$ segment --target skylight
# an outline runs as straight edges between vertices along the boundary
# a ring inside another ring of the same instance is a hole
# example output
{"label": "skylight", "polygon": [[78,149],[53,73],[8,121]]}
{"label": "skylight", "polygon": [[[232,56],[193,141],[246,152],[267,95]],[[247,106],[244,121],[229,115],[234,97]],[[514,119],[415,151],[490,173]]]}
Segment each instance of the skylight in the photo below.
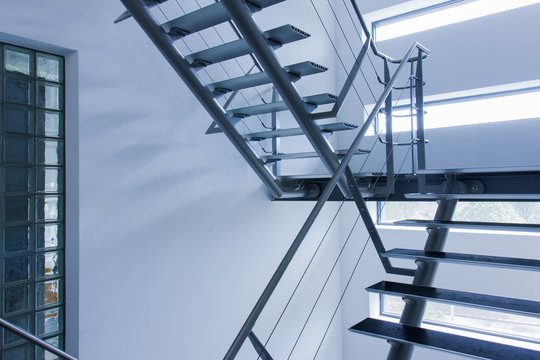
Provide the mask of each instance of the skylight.
{"label": "skylight", "polygon": [[374,24],[375,39],[379,42],[411,34],[465,21],[503,12],[530,5],[540,3],[540,0],[478,0],[462,2],[454,5],[445,6],[432,9],[421,10],[408,15],[398,16],[391,19],[382,20]]}

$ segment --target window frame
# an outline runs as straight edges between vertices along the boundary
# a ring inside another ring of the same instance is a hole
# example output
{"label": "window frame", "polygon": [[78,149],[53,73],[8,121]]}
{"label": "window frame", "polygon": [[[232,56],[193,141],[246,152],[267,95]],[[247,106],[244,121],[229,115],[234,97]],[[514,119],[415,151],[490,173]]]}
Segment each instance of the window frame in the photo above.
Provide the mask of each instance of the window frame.
{"label": "window frame", "polygon": [[[453,333],[455,330],[462,331],[473,334],[485,335],[500,339],[520,342],[533,345],[534,346],[540,346],[540,341],[536,341],[535,339],[521,336],[504,333],[500,333],[495,331],[483,330],[479,328],[465,326],[449,322],[430,320],[422,320],[422,326],[437,328],[444,332]],[[392,296],[381,294],[377,294],[378,300],[378,314],[375,316],[382,319],[386,319],[394,321],[399,321],[400,317],[399,315],[385,311],[384,306],[384,296],[387,296],[401,300],[398,296]],[[464,308],[483,310],[489,310],[474,306],[469,306],[449,303],[438,301],[426,301],[430,303],[446,304],[450,306],[458,306]],[[515,313],[505,311],[490,310],[496,313],[498,312],[512,315]],[[526,317],[526,315],[520,315]],[[528,316],[532,318],[534,316]]]}
{"label": "window frame", "polygon": [[[6,39],[2,36],[0,42],[1,105],[2,133],[2,184],[4,180],[4,170],[9,167],[4,160],[4,150],[3,140],[5,136],[13,136],[26,137],[28,142],[32,142],[32,161],[19,164],[15,164],[15,168],[28,168],[27,176],[32,177],[32,184],[19,195],[12,195],[2,187],[2,206],[6,197],[13,196],[26,196],[29,200],[29,206],[28,210],[32,215],[20,225],[31,229],[29,247],[22,256],[27,256],[33,258],[29,264],[29,278],[12,286],[4,287],[4,279],[1,279],[2,285],[1,314],[5,311],[3,291],[22,286],[28,289],[27,299],[28,307],[22,310],[9,313],[6,318],[13,316],[25,316],[30,321],[29,326],[33,333],[37,332],[38,313],[43,313],[45,323],[47,318],[46,311],[58,311],[59,329],[50,333],[45,332],[41,335],[44,340],[52,343],[61,348],[65,348],[66,340],[66,306],[67,302],[66,279],[67,269],[66,265],[67,211],[66,197],[68,193],[67,184],[67,158],[66,144],[67,140],[66,89],[67,84],[66,55],[49,51],[39,46],[30,46],[10,40],[11,36]],[[5,76],[25,78],[32,84],[32,101],[28,104],[19,105],[5,101]],[[32,113],[32,128],[23,133],[11,132],[5,132],[4,125],[6,104],[12,108],[26,109]],[[5,68],[5,47],[27,51],[30,55],[30,74],[22,75],[15,72],[11,72]],[[37,275],[37,265],[39,254],[54,254],[60,254],[60,264],[62,271],[57,275],[42,278]],[[61,188],[55,189],[52,193],[38,190],[37,168],[52,168],[57,169],[63,173],[57,176],[57,181],[61,181]],[[37,133],[37,112],[53,112],[58,114],[59,128],[60,133],[56,136]],[[58,225],[58,241],[62,241],[56,247],[39,249],[37,245],[37,228],[49,224]],[[37,157],[37,144],[41,141],[60,141],[62,146],[55,151],[60,157],[54,164],[40,163]],[[50,221],[45,218],[38,220],[37,215],[37,209],[36,204],[39,198],[43,198],[50,196],[58,198],[57,210],[60,214],[57,219]],[[38,75],[38,60],[39,55],[60,58],[58,80],[47,79]],[[38,105],[38,88],[39,84],[61,88],[58,98],[58,109]],[[41,306],[37,303],[38,289],[40,285],[44,286],[56,280],[59,285],[57,302],[50,305]],[[33,359],[37,359],[39,348],[18,340],[6,345],[2,337],[0,347],[2,351],[23,347],[27,348]],[[4,266],[5,251],[3,247],[0,251],[2,260],[0,266]],[[2,217],[2,231],[7,228]],[[2,330],[2,335],[8,330]]]}
{"label": "window frame", "polygon": [[442,2],[426,6],[421,7],[413,10],[408,11],[391,16],[376,20],[371,23],[371,31],[373,39],[376,43],[377,39],[377,31],[376,29],[380,24],[388,22],[393,22],[401,18],[405,18],[411,16],[429,11],[435,10],[435,9],[451,5],[457,3],[462,2],[468,0],[444,0]]}

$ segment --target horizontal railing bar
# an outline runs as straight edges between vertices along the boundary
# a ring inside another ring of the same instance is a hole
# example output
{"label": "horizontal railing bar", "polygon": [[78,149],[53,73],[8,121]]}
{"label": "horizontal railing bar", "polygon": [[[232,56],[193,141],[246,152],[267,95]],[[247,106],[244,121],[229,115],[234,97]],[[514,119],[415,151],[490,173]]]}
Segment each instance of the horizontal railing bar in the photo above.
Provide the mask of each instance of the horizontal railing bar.
{"label": "horizontal railing bar", "polygon": [[27,340],[48,351],[64,359],[71,360],[77,360],[76,358],[55,347],[25,330],[1,318],[0,319],[0,326]]}

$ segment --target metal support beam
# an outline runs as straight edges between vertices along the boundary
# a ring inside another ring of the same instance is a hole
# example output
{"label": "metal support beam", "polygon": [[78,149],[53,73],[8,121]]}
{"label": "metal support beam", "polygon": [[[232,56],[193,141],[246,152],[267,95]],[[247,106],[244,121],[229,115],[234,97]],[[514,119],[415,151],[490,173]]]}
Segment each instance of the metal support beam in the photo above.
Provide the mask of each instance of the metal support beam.
{"label": "metal support beam", "polygon": [[[280,64],[273,50],[254,21],[249,10],[244,1],[240,0],[221,0],[243,37],[259,61],[262,67],[272,81],[274,85],[313,147],[319,155],[321,160],[328,170],[330,174],[334,174],[339,165],[339,161],[330,144],[327,140],[321,133],[315,123],[311,120],[308,112],[306,111],[305,104],[292,83],[288,74]],[[339,182],[339,186],[344,195],[349,195],[345,177],[342,177]]]}
{"label": "metal support beam", "polygon": [[[426,170],[426,153],[425,144],[426,144],[424,128],[424,113],[423,68],[422,53],[420,50],[416,67],[416,75],[414,80],[415,96],[415,108],[417,116],[416,118],[417,122],[416,126],[417,142],[417,162],[418,170]],[[419,175],[419,192],[424,192],[426,184],[426,176],[422,174]],[[411,170],[415,172],[415,169]]]}
{"label": "metal support beam", "polygon": [[[279,154],[280,150],[280,137],[273,137],[271,141],[272,143],[272,154],[275,155]],[[276,112],[272,112],[271,116],[272,126],[272,131],[277,131],[280,127],[280,123]],[[277,161],[272,164],[272,168],[273,174],[277,177],[279,177],[281,173],[281,162]],[[279,95],[275,87],[272,87],[272,102],[274,103],[279,100]]]}
{"label": "metal support beam", "polygon": [[355,203],[357,207],[368,232],[382,264],[384,266],[386,273],[411,276],[415,275],[415,270],[402,268],[397,268],[392,266],[389,259],[381,256],[382,253],[386,252],[384,245],[369,211],[355,180],[352,172],[348,166],[345,170],[346,177]]}
{"label": "metal support beam", "polygon": [[273,359],[270,354],[261,342],[254,333],[255,332],[251,331],[248,336],[258,355],[262,360],[273,360]]}
{"label": "metal support beam", "polygon": [[[410,298],[405,298],[405,307],[401,316],[400,323],[406,325],[418,327],[421,325],[425,310],[426,305],[426,301]],[[438,267],[438,262],[433,262],[417,261],[418,266],[412,284],[419,286],[432,286]],[[443,251],[449,231],[448,229],[443,228],[429,230],[429,235],[424,248],[425,251]],[[410,360],[415,346],[407,343],[395,342],[391,342],[391,348],[386,360]],[[457,205],[457,200],[440,200],[439,204],[434,220],[439,221],[451,221]],[[467,186],[462,182],[450,180],[445,185],[445,193],[462,193],[467,191]]]}
{"label": "metal support beam", "polygon": [[246,141],[235,129],[225,111],[215,100],[210,90],[201,84],[187,62],[174,45],[173,40],[154,20],[148,11],[143,0],[121,0],[125,7],[180,77],[191,90],[196,97],[240,153],[267,187],[273,196],[277,198],[291,195],[295,197],[310,191],[305,189],[299,191],[292,188],[287,188],[283,186],[246,142]]}

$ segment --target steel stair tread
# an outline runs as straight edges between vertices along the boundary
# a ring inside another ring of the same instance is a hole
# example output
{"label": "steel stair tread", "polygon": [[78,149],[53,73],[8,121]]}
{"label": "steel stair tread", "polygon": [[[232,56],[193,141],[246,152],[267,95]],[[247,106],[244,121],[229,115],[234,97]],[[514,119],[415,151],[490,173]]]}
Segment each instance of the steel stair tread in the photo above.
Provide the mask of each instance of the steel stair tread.
{"label": "steel stair tread", "polygon": [[453,194],[431,193],[408,193],[404,195],[407,199],[420,200],[442,200],[440,199],[453,200],[455,199],[460,200],[505,200],[509,201],[514,200],[523,200],[540,201],[540,194],[473,194],[469,193],[463,194]]}
{"label": "steel stair tread", "polygon": [[[131,18],[131,13],[127,10],[126,10],[114,20],[114,24],[117,24],[121,22],[130,18]],[[149,8],[153,7],[157,5],[166,1],[168,0],[143,0],[144,4]]]}
{"label": "steel stair tread", "polygon": [[[230,17],[228,13],[221,2],[216,2],[216,3],[203,7],[162,24],[162,28],[171,36],[176,39],[205,29],[230,20]],[[268,0],[266,1],[256,0],[245,1],[252,13],[259,11],[266,7],[271,6],[286,0]]]}
{"label": "steel stair tread", "polygon": [[479,307],[490,310],[502,310],[523,315],[540,315],[540,302],[518,299],[488,295],[467,292],[406,284],[388,281],[382,281],[365,289],[369,292],[397,296],[402,296],[425,300],[430,300],[440,302]]}
{"label": "steel stair tread", "polygon": [[452,353],[474,357],[480,359],[503,360],[513,359],[514,360],[532,360],[540,358],[540,352],[528,349],[462,336],[400,324],[393,323],[371,318],[368,318],[350,328],[350,331],[362,334],[384,339],[397,341]]}
{"label": "steel stair tread", "polygon": [[396,248],[385,252],[381,254],[384,257],[418,260],[443,262],[473,265],[498,267],[519,269],[526,270],[540,271],[540,260],[519,258],[502,257],[498,256],[479,255],[458,253],[431,251],[427,251]]}
{"label": "steel stair tread", "polygon": [[[280,101],[278,102],[250,106],[242,108],[233,109],[227,112],[231,117],[242,118],[248,117],[250,116],[283,111],[287,110],[288,108],[285,102]],[[331,94],[320,94],[302,98],[306,104],[306,110],[310,112],[314,111],[319,105],[330,104],[337,102],[337,97]]]}
{"label": "steel stair tread", "polygon": [[[283,129],[271,131],[266,131],[247,134],[243,136],[250,141],[256,141],[273,138],[295,136],[304,135],[304,131],[300,128],[292,128],[288,129]],[[322,132],[328,132],[341,131],[352,130],[358,127],[355,125],[342,122],[337,123],[318,125]]]}
{"label": "steel stair tread", "polygon": [[[207,86],[214,96],[219,96],[229,92],[272,83],[271,81],[265,72],[260,72],[254,74],[238,77],[221,81],[207,85]],[[291,81],[295,82],[301,78],[301,77],[315,74],[327,71],[327,68],[310,61],[307,61],[283,67],[287,73],[289,73]]]}
{"label": "steel stair tread", "polygon": [[424,226],[430,228],[447,228],[470,229],[497,230],[519,231],[526,232],[531,232],[540,231],[540,224],[512,223],[479,222],[463,221],[438,221],[430,220],[408,219],[407,219],[394,222],[395,225],[406,226]]}
{"label": "steel stair tread", "polygon": [[[192,67],[203,67],[207,65],[224,61],[245,55],[250,54],[251,50],[245,39],[240,39],[190,54],[185,57]],[[311,35],[291,25],[284,25],[264,32],[262,32],[270,46],[276,49],[285,44],[304,39]]]}
{"label": "steel stair tread", "polygon": [[[299,153],[283,153],[261,156],[261,159],[266,162],[271,162],[283,160],[303,159],[310,158],[317,158],[320,156],[315,152],[303,152]],[[370,152],[367,150],[358,149],[353,155],[364,155]],[[348,149],[344,149],[342,150],[335,150],[335,152],[338,156],[342,156],[347,153]]]}

